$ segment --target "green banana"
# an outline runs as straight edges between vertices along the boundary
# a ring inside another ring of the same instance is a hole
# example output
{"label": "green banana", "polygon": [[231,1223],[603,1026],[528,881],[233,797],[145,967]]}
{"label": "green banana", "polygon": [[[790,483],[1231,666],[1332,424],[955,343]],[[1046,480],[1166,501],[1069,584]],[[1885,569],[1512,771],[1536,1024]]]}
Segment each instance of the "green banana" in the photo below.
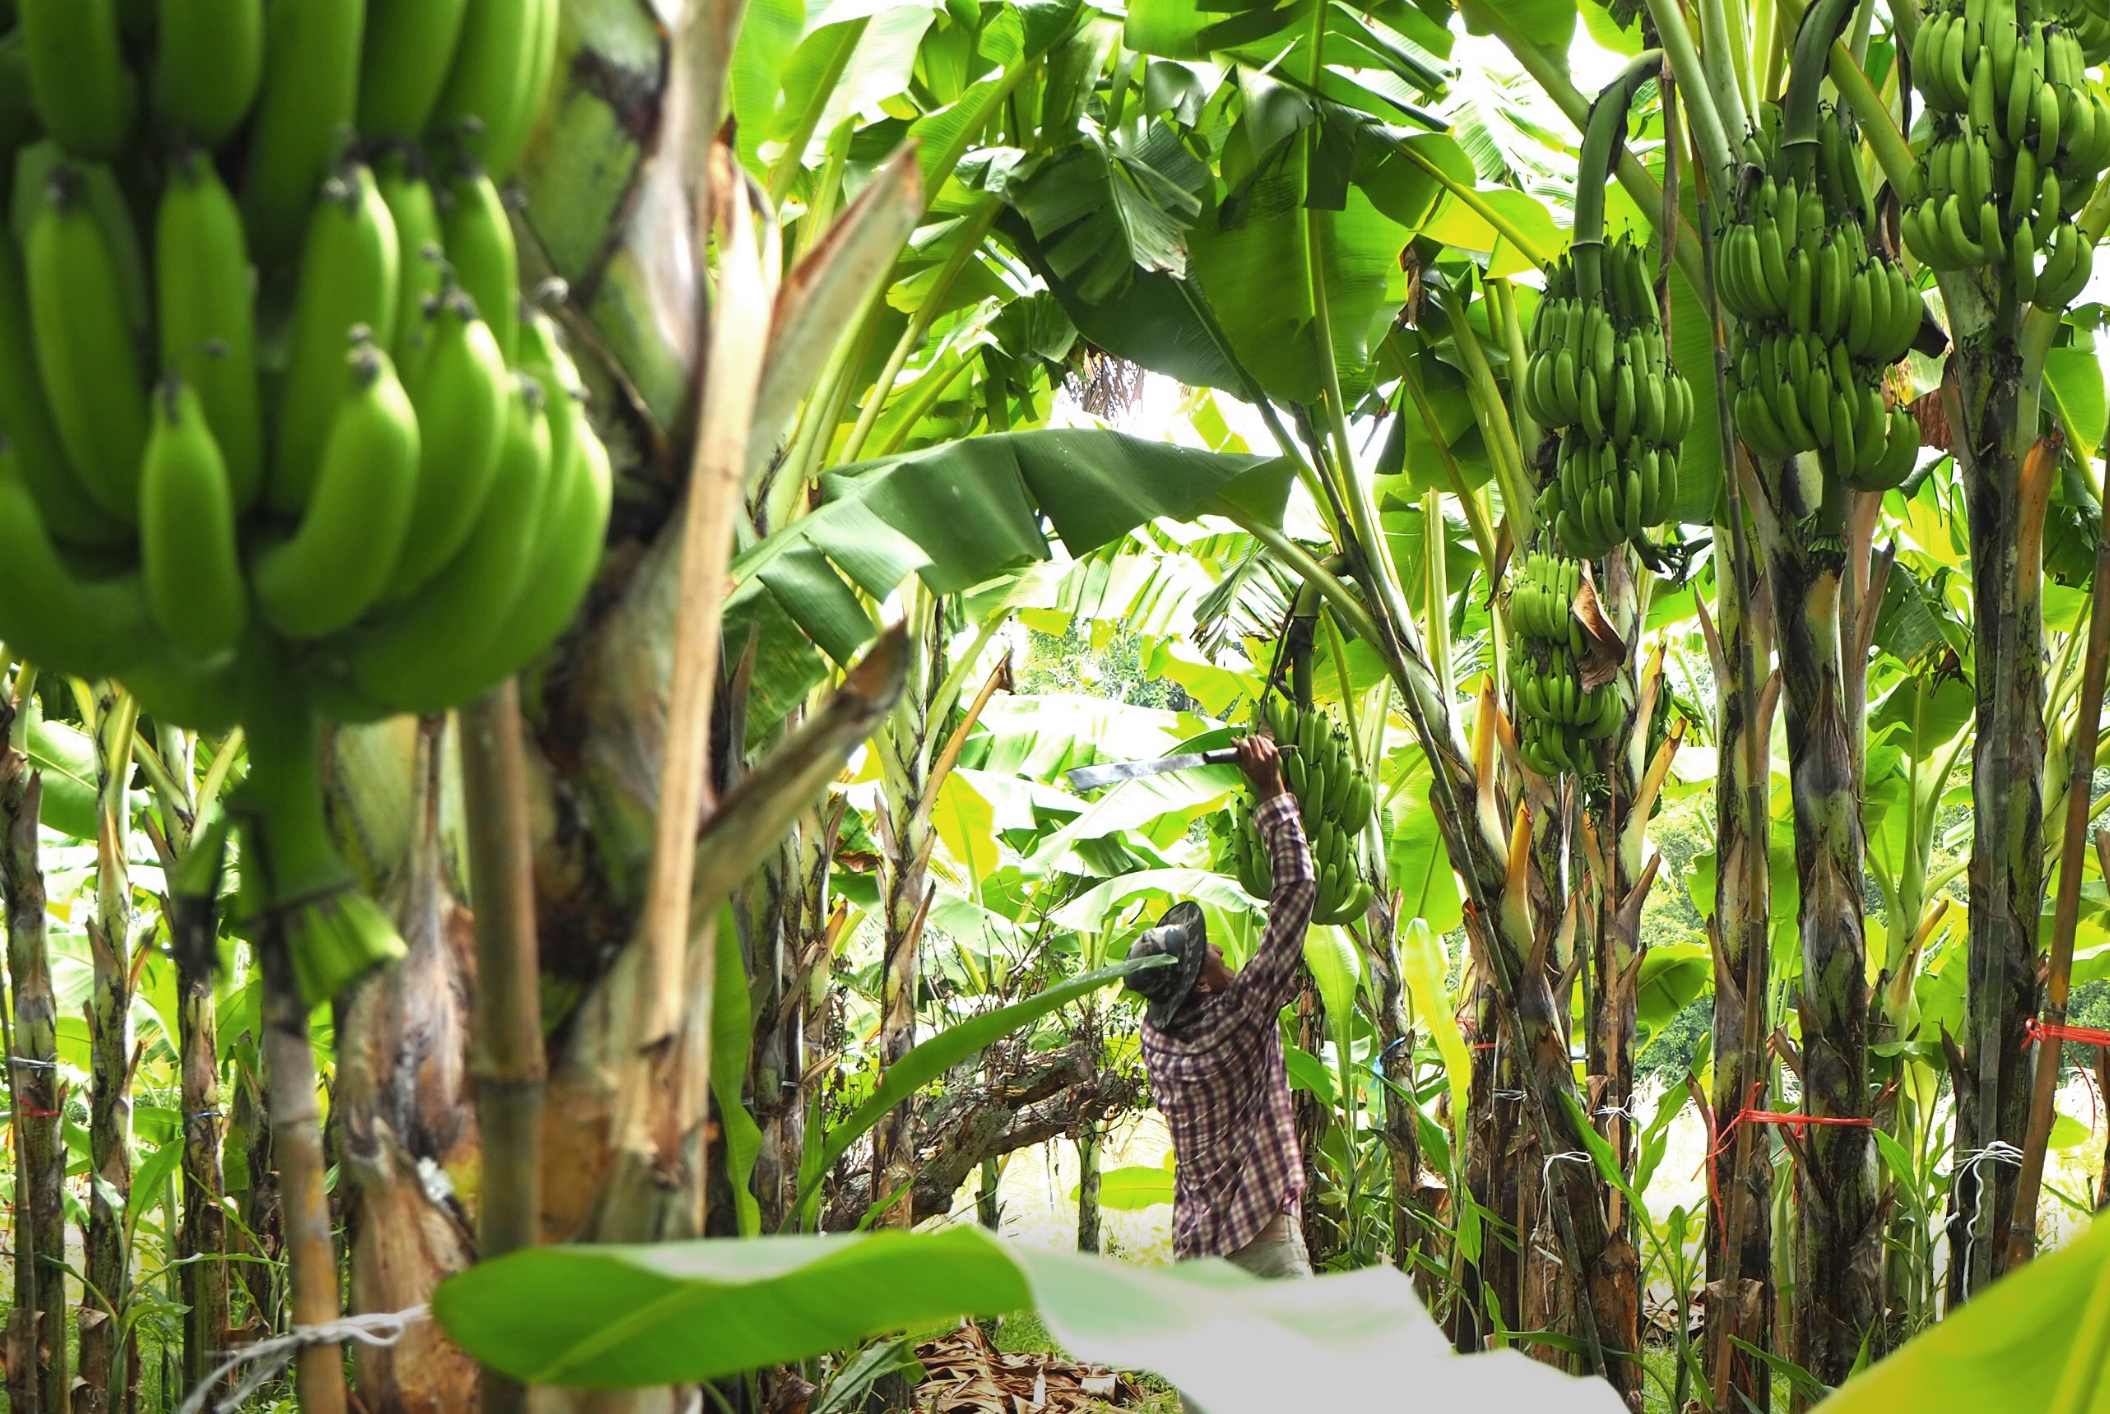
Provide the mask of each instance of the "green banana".
{"label": "green banana", "polygon": [[255,501],[263,480],[263,430],[255,342],[252,282],[240,212],[209,159],[193,152],[173,160],[157,218],[156,257],[161,367],[165,373],[183,372],[195,389],[220,450],[237,510],[245,509]]}
{"label": "green banana", "polygon": [[263,0],[158,0],[159,16],[151,100],[159,124],[213,146],[223,142],[239,128],[254,106],[263,81],[265,25]]}
{"label": "green banana", "polygon": [[435,713],[455,704],[450,692],[452,663],[479,656],[522,588],[551,469],[552,442],[542,387],[531,378],[520,376],[509,397],[506,436],[494,480],[481,515],[459,554],[429,583],[395,612],[349,655],[354,683],[360,693],[408,710]]}
{"label": "green banana", "polygon": [[466,12],[467,0],[369,0],[361,67],[357,113],[361,134],[371,139],[414,140],[422,134],[447,81]]}
{"label": "green banana", "polygon": [[115,0],[19,0],[19,21],[25,42],[30,96],[45,129],[73,156],[92,161],[107,161],[120,155],[129,143],[137,116],[137,84],[124,62]]}
{"label": "green banana", "polygon": [[290,259],[301,245],[309,211],[352,126],[356,112],[365,0],[305,0],[271,6],[267,29],[268,65],[250,141],[243,198],[253,249],[262,263],[274,264]]}
{"label": "green banana", "polygon": [[232,652],[247,622],[247,597],[237,544],[236,507],[228,470],[196,390],[173,377],[154,396],[155,415],[141,475],[140,538],[142,567],[148,600],[161,627],[178,649],[194,660],[208,661]]}
{"label": "green banana", "polygon": [[101,225],[85,204],[83,181],[72,168],[55,168],[47,200],[35,218],[25,262],[38,365],[61,443],[84,489],[109,513],[128,521],[136,521],[140,459],[149,433],[144,385],[114,261]]}
{"label": "green banana", "polygon": [[509,367],[517,356],[519,321],[519,262],[511,224],[498,189],[486,172],[472,168],[449,184],[450,203],[444,219],[445,249],[463,291],[472,299],[491,330]]}
{"label": "green banana", "polygon": [[526,144],[554,63],[555,7],[552,0],[469,0],[452,68],[431,119],[434,128],[451,137],[500,180],[510,175]]}
{"label": "green banana", "polygon": [[120,676],[151,651],[155,635],[137,572],[108,580],[87,580],[76,575],[61,557],[23,475],[13,443],[0,432],[0,637],[14,653],[50,671],[91,679]]}
{"label": "green banana", "polygon": [[52,416],[38,364],[21,260],[8,224],[0,221],[0,429],[14,442],[18,469],[54,536],[70,544],[96,548],[129,546],[135,536],[130,524],[103,509],[87,492],[73,472]]}
{"label": "green banana", "polygon": [[100,225],[114,265],[125,313],[134,337],[143,349],[151,342],[153,299],[146,251],[134,223],[131,205],[114,171],[108,165],[81,163],[69,158],[57,142],[48,140],[31,144],[16,156],[10,215],[17,244],[26,251],[36,220],[50,201],[54,183],[78,182],[77,200],[82,200]]}
{"label": "green banana", "polygon": [[294,639],[321,638],[351,625],[377,601],[395,564],[417,496],[421,441],[418,417],[384,350],[364,344],[340,359],[340,375],[345,377],[305,515],[293,536],[266,547],[255,559],[253,582],[261,616],[280,632]]}
{"label": "green banana", "polygon": [[289,363],[279,402],[277,435],[266,485],[266,503],[274,510],[294,517],[304,513],[333,424],[335,407],[345,390],[344,363],[347,344],[358,338],[389,347],[398,307],[400,256],[394,224],[369,168],[361,167],[331,179],[311,217],[301,264]]}
{"label": "green banana", "polygon": [[391,352],[399,367],[399,376],[415,382],[416,345],[423,328],[427,307],[437,301],[445,288],[447,256],[443,226],[431,185],[415,169],[414,158],[405,150],[384,156],[375,170],[376,187],[389,211],[396,231],[399,256],[397,308]]}
{"label": "green banana", "polygon": [[495,338],[468,300],[451,293],[427,321],[426,340],[411,391],[423,440],[417,484],[416,513],[387,586],[387,598],[399,599],[421,587],[455,555],[470,533],[491,484],[502,445],[506,416],[507,369]]}
{"label": "green banana", "polygon": [[0,35],[0,178],[13,170],[17,153],[43,135],[43,128],[30,94],[26,41],[19,27]]}

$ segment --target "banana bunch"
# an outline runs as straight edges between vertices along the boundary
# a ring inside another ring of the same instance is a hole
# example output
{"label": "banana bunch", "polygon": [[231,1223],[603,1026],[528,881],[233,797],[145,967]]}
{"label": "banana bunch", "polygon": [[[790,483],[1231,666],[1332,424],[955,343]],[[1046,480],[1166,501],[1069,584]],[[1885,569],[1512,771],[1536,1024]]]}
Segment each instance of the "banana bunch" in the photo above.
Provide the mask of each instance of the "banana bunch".
{"label": "banana bunch", "polygon": [[[1372,816],[1374,797],[1369,780],[1356,770],[1345,733],[1320,709],[1299,709],[1293,702],[1263,698],[1255,707],[1254,726],[1297,750],[1282,757],[1284,780],[1297,800],[1318,878],[1319,896],[1312,921],[1326,926],[1350,923],[1364,915],[1375,891],[1360,869],[1359,842]],[[1266,845],[1254,823],[1250,806],[1242,800],[1231,811],[1221,837],[1224,863],[1250,895],[1264,900],[1270,896],[1272,872]]]}
{"label": "banana bunch", "polygon": [[[1934,135],[1920,161],[1920,199],[1904,213],[1902,229],[1910,249],[1932,268],[1943,271],[1992,266],[2011,281],[2018,301],[2059,313],[2078,295],[2092,273],[2093,251],[2073,220],[2110,160],[2110,98],[2087,76],[2087,45],[2074,25],[2039,19],[2028,0],[1965,0],[1930,13],[1914,43],[1915,79],[1934,116]],[[2094,21],[2110,39],[2110,20]]]}
{"label": "banana bunch", "polygon": [[1747,138],[1743,154],[1750,169],[1738,210],[1717,244],[1717,288],[1730,315],[1731,405],[1738,434],[1759,457],[1776,462],[1814,450],[1826,468],[1857,490],[1882,490],[1902,483],[1917,463],[1919,427],[1906,409],[1889,406],[1884,372],[1908,351],[1923,319],[1920,297],[1900,263],[1870,251],[1863,233],[1869,204],[1857,153],[1839,114],[1823,114],[1814,173],[1806,185],[1786,177],[1774,118]]}
{"label": "banana bunch", "polygon": [[1531,326],[1523,389],[1526,410],[1546,428],[1563,429],[1555,477],[1541,492],[1537,510],[1568,550],[1592,559],[1666,521],[1678,499],[1677,448],[1692,419],[1693,399],[1688,383],[1670,364],[1645,252],[1623,236],[1604,246],[1602,298],[1586,301],[1578,296],[1571,257],[1563,257],[1548,273],[1547,288]]}
{"label": "banana bunch", "polygon": [[549,317],[522,305],[512,223],[497,183],[519,162],[554,68],[558,0],[309,0],[264,11],[263,0],[18,0],[12,7],[39,134],[0,191],[0,642],[48,671],[122,681],[154,718],[206,730],[243,724],[251,747],[243,877],[255,915],[272,915],[291,939],[303,988],[318,1001],[402,947],[381,911],[360,899],[321,825],[321,723],[443,711],[480,695],[543,651],[575,613],[598,567],[612,493],[609,457],[582,410],[585,388]]}
{"label": "banana bunch", "polygon": [[1510,621],[1521,641],[1511,659],[1518,716],[1520,753],[1528,766],[1542,774],[1587,770],[1590,743],[1612,735],[1625,715],[1617,685],[1584,688],[1578,665],[1587,650],[1581,621],[1574,615],[1574,601],[1582,586],[1582,561],[1534,551],[1523,555],[1513,567],[1510,589]]}
{"label": "banana bunch", "polygon": [[2068,10],[2063,19],[2080,43],[2085,65],[2092,66],[2110,59],[2110,0],[2078,0]]}

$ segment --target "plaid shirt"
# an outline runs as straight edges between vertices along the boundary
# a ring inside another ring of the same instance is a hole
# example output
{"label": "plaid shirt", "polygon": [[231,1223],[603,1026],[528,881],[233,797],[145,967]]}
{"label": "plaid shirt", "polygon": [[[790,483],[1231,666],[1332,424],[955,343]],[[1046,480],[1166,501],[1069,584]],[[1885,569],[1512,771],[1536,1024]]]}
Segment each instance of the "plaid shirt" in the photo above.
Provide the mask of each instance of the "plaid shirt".
{"label": "plaid shirt", "polygon": [[1167,1120],[1177,1158],[1174,1225],[1175,1257],[1228,1256],[1249,1244],[1276,1215],[1292,1209],[1305,1190],[1304,1174],[1293,1123],[1278,1013],[1293,995],[1302,945],[1317,894],[1313,865],[1293,797],[1285,793],[1260,806],[1253,816],[1271,854],[1273,889],[1267,924],[1258,950],[1225,992],[1191,999],[1165,1031],[1144,1023],[1141,1049],[1155,1101]]}

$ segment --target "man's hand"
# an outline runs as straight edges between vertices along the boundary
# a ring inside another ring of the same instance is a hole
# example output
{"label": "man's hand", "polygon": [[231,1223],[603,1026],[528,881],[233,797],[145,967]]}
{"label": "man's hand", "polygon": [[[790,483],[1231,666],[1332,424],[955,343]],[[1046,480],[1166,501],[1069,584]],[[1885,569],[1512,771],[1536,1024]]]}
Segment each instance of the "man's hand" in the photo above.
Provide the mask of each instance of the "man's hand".
{"label": "man's hand", "polygon": [[1287,792],[1282,776],[1280,751],[1271,737],[1255,734],[1240,738],[1235,744],[1238,766],[1250,781],[1259,800],[1264,802]]}

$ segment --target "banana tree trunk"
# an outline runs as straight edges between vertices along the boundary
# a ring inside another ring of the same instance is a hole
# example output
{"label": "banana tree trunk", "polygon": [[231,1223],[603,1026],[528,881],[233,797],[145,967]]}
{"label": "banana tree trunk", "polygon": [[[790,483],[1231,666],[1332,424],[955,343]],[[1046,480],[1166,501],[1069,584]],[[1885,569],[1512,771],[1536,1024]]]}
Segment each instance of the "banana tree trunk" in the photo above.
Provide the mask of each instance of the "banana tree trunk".
{"label": "banana tree trunk", "polygon": [[1862,887],[1864,846],[1858,794],[1857,724],[1847,706],[1856,697],[1846,679],[1866,672],[1860,661],[1847,661],[1841,608],[1847,558],[1842,550],[1811,547],[1800,539],[1801,526],[1789,524],[1769,546],[1792,788],[1803,957],[1801,1013],[1804,1112],[1848,1123],[1814,1125],[1790,1147],[1798,1155],[1799,1243],[1796,1319],[1800,1362],[1826,1384],[1842,1383],[1864,1349],[1882,1351],[1881,1241],[1867,1083],[1868,1005]]}
{"label": "banana tree trunk", "polygon": [[[1710,931],[1715,981],[1712,1028],[1713,1086],[1710,1101],[1716,1134],[1729,1135],[1744,1110],[1762,1103],[1768,1076],[1770,945],[1770,711],[1760,685],[1745,678],[1765,671],[1771,655],[1760,606],[1744,604],[1733,576],[1721,576],[1714,629],[1709,639],[1717,690],[1716,882]],[[1765,1135],[1717,1145],[1710,1158],[1707,1258],[1706,1350],[1712,1386],[1736,1407],[1766,1412],[1771,1404],[1771,1370],[1729,1342],[1731,1332],[1758,1348],[1769,1348],[1772,1306],[1772,1158]],[[1717,526],[1718,544],[1728,541],[1730,527]]]}
{"label": "banana tree trunk", "polygon": [[[880,880],[885,966],[882,980],[880,1058],[882,1068],[896,1064],[914,1046],[921,935],[933,897],[926,873],[935,835],[931,825],[932,758],[942,721],[934,720],[933,706],[946,672],[940,644],[943,605],[920,587],[914,593],[919,643],[907,693],[875,745],[880,755],[884,794],[878,820],[882,847]],[[901,1194],[875,1222],[879,1227],[907,1227],[912,1223],[909,1190],[917,1167],[912,1107],[904,1103],[875,1128],[872,1161],[875,1199]]]}
{"label": "banana tree trunk", "polygon": [[[1556,1005],[1534,929],[1534,911],[1526,883],[1534,811],[1506,800],[1498,775],[1493,711],[1483,712],[1482,730],[1469,748],[1462,737],[1453,705],[1442,689],[1378,544],[1369,530],[1343,531],[1359,597],[1288,540],[1248,520],[1241,522],[1317,588],[1382,657],[1433,771],[1432,806],[1449,858],[1465,889],[1465,927],[1474,950],[1511,1008],[1502,1025],[1504,1042],[1515,1047],[1526,1094],[1526,1126],[1548,1156],[1588,1153],[1582,1130],[1589,1125],[1569,1062],[1565,1014]],[[1620,1330],[1632,1281],[1621,1275],[1638,1261],[1632,1245],[1611,1226],[1596,1193],[1594,1165],[1556,1162],[1544,1173],[1544,1183],[1560,1260],[1578,1276],[1583,1298],[1573,1304],[1587,1370],[1604,1375],[1634,1410],[1640,1409],[1642,1370],[1636,1351],[1610,1349],[1598,1329]],[[1366,487],[1349,486],[1363,505],[1355,520],[1370,527]]]}
{"label": "banana tree trunk", "polygon": [[[1334,1230],[1328,1229],[1323,1218],[1322,1185],[1337,1182],[1322,1172],[1319,1161],[1319,1149],[1332,1115],[1326,1101],[1309,1090],[1300,1089],[1292,1093],[1292,1121],[1305,1179],[1305,1195],[1300,1206],[1300,1227],[1314,1270],[1323,1270],[1324,1259],[1334,1245]],[[1329,1033],[1327,1011],[1310,975],[1303,975],[1294,1002],[1295,1045],[1310,1055],[1321,1056]]]}
{"label": "banana tree trunk", "polygon": [[[2094,1193],[2094,1208],[2099,1213],[2110,1208],[2110,1141],[2106,1141],[2102,1163]],[[2110,1094],[2110,1049],[2096,1048],[2094,1052],[2095,1077],[2099,1093]]]}
{"label": "banana tree trunk", "polygon": [[2002,1271],[2001,1239],[2014,1220],[2018,1152],[2027,1131],[2032,1066],[2026,1026],[2038,1009],[2038,933],[2046,886],[2043,796],[2046,745],[2041,597],[2041,534],[2051,472],[2050,459],[2020,458],[2014,449],[2030,440],[2018,427],[2019,363],[2011,343],[1962,338],[1950,358],[1962,412],[1957,453],[1967,502],[1973,591],[1974,686],[1977,714],[1972,748],[1973,838],[1968,873],[1968,969],[1963,1061],[1970,1084],[1959,1088],[1954,1151],[1958,1157],[1950,1220],[1949,1300],[1957,1303],[1987,1284]]}
{"label": "banana tree trunk", "polygon": [[1097,1255],[1102,1249],[1102,1216],[1100,1190],[1103,1136],[1099,1125],[1089,1122],[1080,1127],[1075,1142],[1079,1165],[1079,1211],[1076,1250]]}
{"label": "banana tree trunk", "polygon": [[804,990],[798,974],[806,896],[800,867],[810,826],[803,824],[799,833],[785,843],[756,884],[742,924],[749,954],[754,960],[757,1006],[746,1088],[754,1118],[762,1132],[754,1179],[764,1232],[777,1229],[795,1193],[804,1129]]}
{"label": "banana tree trunk", "polygon": [[[1646,681],[1635,671],[1642,606],[1639,584],[1624,552],[1603,560],[1597,583],[1604,618],[1627,650],[1618,672],[1622,696],[1635,703],[1605,756],[1604,797],[1591,803],[1583,850],[1595,879],[1591,1006],[1588,1047],[1591,1110],[1623,1173],[1633,1173],[1637,1120],[1633,1115],[1636,1014],[1643,947],[1639,935],[1640,909],[1653,877],[1653,867],[1644,868],[1642,827],[1653,802],[1646,781],[1650,726],[1661,673],[1660,660],[1652,666]],[[1621,1324],[1601,1337],[1622,1349],[1641,1348],[1640,1271],[1636,1264],[1618,1271],[1617,1311]],[[1600,1197],[1610,1225],[1632,1243],[1635,1217],[1622,1194],[1600,1174]]]}
{"label": "banana tree trunk", "polygon": [[[351,1269],[350,1308],[354,1313],[399,1311],[427,1302],[439,1282],[474,1259],[474,1219],[455,1192],[455,1182],[472,1179],[481,1156],[469,1072],[469,1005],[474,982],[472,928],[442,869],[450,854],[441,835],[443,773],[454,752],[440,723],[401,717],[373,727],[342,729],[331,739],[329,781],[337,828],[369,891],[388,908],[409,950],[403,962],[353,989],[337,1006],[334,1122],[343,1148],[341,1181]],[[359,1346],[354,1350],[358,1398],[370,1414],[433,1414],[476,1405],[477,1367],[427,1322],[390,1348]]]}
{"label": "banana tree trunk", "polygon": [[[185,1145],[182,1166],[182,1216],[177,1239],[177,1258],[184,1260],[179,1291],[185,1304],[182,1374],[185,1389],[195,1388],[214,1362],[214,1354],[227,1348],[230,1315],[224,1182],[221,1167],[221,1118],[214,970],[179,952],[178,983],[179,996],[180,1096]],[[192,903],[206,916],[186,926],[200,929],[208,947],[214,947],[215,920],[211,906]]]}
{"label": "banana tree trunk", "polygon": [[284,1250],[284,1222],[272,1138],[263,1052],[259,1037],[245,1033],[236,1044],[247,1051],[250,1064],[236,1067],[228,1131],[230,1149],[240,1149],[240,1166],[228,1166],[230,1199],[237,1201],[241,1225],[233,1240],[234,1249],[244,1258],[233,1267],[253,1310],[252,1335],[282,1330],[284,1314],[284,1294],[279,1277]]}
{"label": "banana tree trunk", "polygon": [[[175,1236],[176,1292],[184,1307],[179,1373],[185,1391],[196,1388],[229,1345],[230,1303],[225,1184],[222,1163],[223,1114],[221,1107],[216,990],[220,959],[219,936],[220,913],[217,897],[188,895],[169,882],[160,897],[176,973],[178,1016],[178,1086],[183,1155],[177,1180],[179,1217]],[[194,737],[156,723],[154,750],[163,768],[156,783],[161,828],[152,835],[166,880],[173,881],[195,838],[201,812],[218,808],[216,799],[200,805],[197,795]]]}
{"label": "banana tree trunk", "polygon": [[1513,1149],[1527,1143],[1520,1104],[1522,1092],[1513,1059],[1506,1058],[1500,995],[1492,983],[1482,978],[1470,983],[1471,1023],[1465,1029],[1474,1047],[1466,1114],[1460,1118],[1465,1144],[1462,1170],[1466,1187],[1454,1206],[1453,1225],[1463,1220],[1462,1204],[1468,1200],[1484,1214],[1476,1222],[1478,1256],[1459,1249],[1455,1272],[1460,1292],[1452,1314],[1452,1343],[1462,1354],[1482,1350],[1498,1330],[1521,1329],[1521,1243],[1517,1235],[1519,1192],[1516,1174],[1528,1166]]}
{"label": "banana tree trunk", "polygon": [[[1499,1077],[1496,1113],[1510,1112],[1494,1126],[1502,1151],[1497,1186],[1504,1242],[1515,1244],[1508,1278],[1515,1292],[1514,1304],[1503,1306],[1505,1325],[1512,1330],[1552,1329],[1574,1334],[1579,1293],[1560,1251],[1560,1238],[1538,1177],[1545,1169],[1546,1151],[1525,1122],[1525,1075],[1511,1058],[1516,1051],[1507,1033],[1496,1030]],[[1531,904],[1534,956],[1549,989],[1555,1013],[1564,1019],[1563,1044],[1574,1053],[1573,1018],[1580,1009],[1587,1019],[1594,1014],[1594,990],[1577,1000],[1595,951],[1593,919],[1578,899],[1584,889],[1577,824],[1579,793],[1560,780],[1547,780],[1545,790],[1528,781],[1524,790],[1533,803],[1531,851],[1526,882]],[[1533,1359],[1564,1366],[1570,1358],[1552,1344],[1526,1347]],[[1593,1172],[1598,1201],[1610,1222],[1609,1186]],[[1599,1329],[1600,1339],[1624,1349],[1636,1348],[1617,1339],[1624,1313],[1611,1334]],[[1583,1101],[1603,1088],[1593,1064]]]}
{"label": "banana tree trunk", "polygon": [[[338,1264],[325,1185],[326,1159],[316,1067],[307,1005],[294,978],[292,961],[281,930],[267,921],[259,931],[259,958],[264,975],[263,1046],[270,1103],[271,1154],[277,1165],[288,1269],[288,1305],[294,1325],[322,1325],[337,1319],[341,1311]],[[303,1349],[296,1361],[297,1398],[305,1414],[346,1414],[346,1391],[340,1346],[318,1345]]]}
{"label": "banana tree trunk", "polygon": [[1379,1133],[1387,1154],[1389,1187],[1389,1232],[1393,1264],[1419,1280],[1423,1273],[1416,1259],[1424,1230],[1419,1193],[1421,1150],[1413,1071],[1414,1026],[1407,1010],[1407,996],[1388,887],[1380,891],[1365,921],[1373,937],[1384,943],[1364,949],[1373,980],[1374,1012],[1380,1049],[1377,1064],[1381,1110]]}
{"label": "banana tree trunk", "polygon": [[133,914],[126,848],[136,704],[113,689],[105,689],[94,702],[99,792],[96,909],[88,924],[92,971],[88,1016],[92,1089],[89,1127],[91,1172],[84,1268],[87,1283],[78,1317],[80,1378],[72,1393],[75,1414],[105,1414],[123,1407],[136,1373],[122,1319],[131,1293],[125,1223],[131,1188],[131,1089],[133,1055],[131,945]]}
{"label": "banana tree trunk", "polygon": [[46,895],[37,839],[43,782],[24,754],[12,745],[18,707],[0,704],[0,812],[0,898],[7,920],[13,1047],[8,1076],[16,1139],[13,1278],[14,1312],[9,1325],[9,1403],[26,1414],[59,1414],[68,1408],[69,1368],[63,1267],[66,1260],[64,1194],[66,1155],[61,1136],[62,1090],[59,1083],[56,1041],[57,1009],[46,935]]}

